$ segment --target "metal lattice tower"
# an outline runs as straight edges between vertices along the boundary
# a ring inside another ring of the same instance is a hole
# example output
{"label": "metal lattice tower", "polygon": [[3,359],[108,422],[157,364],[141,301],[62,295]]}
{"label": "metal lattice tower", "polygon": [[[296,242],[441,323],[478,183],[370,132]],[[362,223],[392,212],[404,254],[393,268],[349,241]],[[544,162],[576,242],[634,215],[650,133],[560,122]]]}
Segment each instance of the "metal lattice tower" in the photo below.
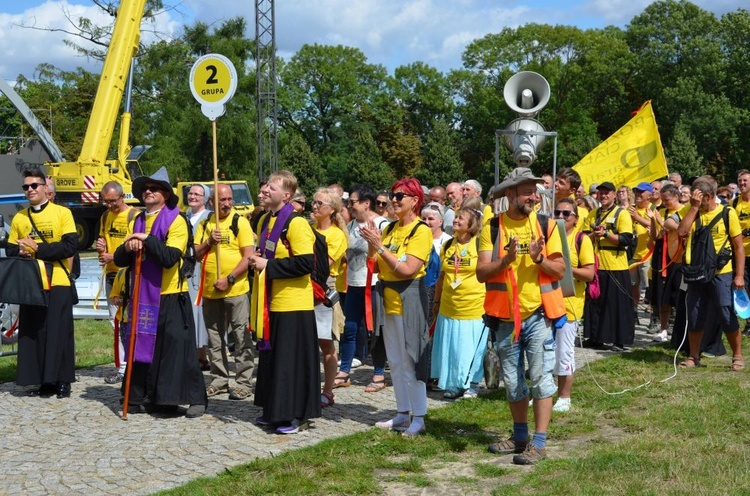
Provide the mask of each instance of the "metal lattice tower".
{"label": "metal lattice tower", "polygon": [[275,5],[274,0],[255,0],[256,30],[256,78],[257,122],[257,154],[258,176],[259,182],[265,180],[270,174],[278,169],[277,153],[278,149],[277,133],[278,129],[276,83],[276,46],[274,17]]}

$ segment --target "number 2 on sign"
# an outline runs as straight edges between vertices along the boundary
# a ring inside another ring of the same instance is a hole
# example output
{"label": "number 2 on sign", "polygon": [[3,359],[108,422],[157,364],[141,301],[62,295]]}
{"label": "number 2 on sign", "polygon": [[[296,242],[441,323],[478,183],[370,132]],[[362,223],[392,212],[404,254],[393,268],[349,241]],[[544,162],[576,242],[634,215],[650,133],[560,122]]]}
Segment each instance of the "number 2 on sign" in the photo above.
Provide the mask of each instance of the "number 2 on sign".
{"label": "number 2 on sign", "polygon": [[218,70],[215,65],[209,65],[205,67],[210,73],[210,74],[206,81],[206,84],[218,84],[219,82],[217,78],[216,77]]}

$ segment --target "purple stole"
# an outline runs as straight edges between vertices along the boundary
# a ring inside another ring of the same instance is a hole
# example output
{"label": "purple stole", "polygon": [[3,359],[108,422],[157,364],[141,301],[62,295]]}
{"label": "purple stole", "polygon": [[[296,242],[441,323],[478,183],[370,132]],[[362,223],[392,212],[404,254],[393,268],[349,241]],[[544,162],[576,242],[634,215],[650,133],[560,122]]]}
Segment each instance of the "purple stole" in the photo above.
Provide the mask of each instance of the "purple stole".
{"label": "purple stole", "polygon": [[[276,247],[282,231],[286,226],[289,219],[295,211],[291,203],[285,203],[277,213],[274,225],[269,235],[268,228],[271,218],[274,214],[267,214],[263,222],[259,243],[259,248],[264,257],[269,261],[275,258]],[[271,284],[267,283],[265,288],[262,288],[266,293],[264,312],[264,327],[263,338],[258,340],[257,347],[258,351],[270,351],[271,347],[270,340],[270,325],[268,315],[270,310],[271,294]]]}
{"label": "purple stole", "polygon": [[[152,363],[155,345],[158,324],[162,275],[164,268],[151,257],[146,257],[144,252],[141,263],[140,289],[137,316],[133,316],[132,309],[132,300],[128,312],[130,324],[136,326],[136,336],[134,361],[145,363]],[[163,242],[170,227],[179,214],[179,208],[170,208],[165,205],[157,215],[149,234]],[[145,214],[137,216],[134,225],[134,233],[145,233],[146,219]],[[135,286],[135,269],[131,268],[131,291]]]}

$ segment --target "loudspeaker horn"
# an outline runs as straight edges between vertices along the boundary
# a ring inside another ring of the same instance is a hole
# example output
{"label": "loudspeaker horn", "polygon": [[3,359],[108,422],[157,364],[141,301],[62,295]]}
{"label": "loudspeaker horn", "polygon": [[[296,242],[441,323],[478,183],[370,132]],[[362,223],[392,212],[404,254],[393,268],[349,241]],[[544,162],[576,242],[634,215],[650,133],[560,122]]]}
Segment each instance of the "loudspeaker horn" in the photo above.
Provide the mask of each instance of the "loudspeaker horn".
{"label": "loudspeaker horn", "polygon": [[533,117],[546,106],[550,97],[550,86],[546,79],[538,73],[530,71],[521,71],[510,78],[506,83],[504,87],[504,98],[510,109],[525,117]]}

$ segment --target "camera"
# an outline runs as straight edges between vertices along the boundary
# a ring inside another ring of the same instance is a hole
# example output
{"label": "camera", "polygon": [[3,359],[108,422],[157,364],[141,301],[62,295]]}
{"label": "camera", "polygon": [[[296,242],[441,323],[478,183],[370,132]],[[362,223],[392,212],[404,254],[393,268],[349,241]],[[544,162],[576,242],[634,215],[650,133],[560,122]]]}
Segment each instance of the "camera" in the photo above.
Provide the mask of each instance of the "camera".
{"label": "camera", "polygon": [[336,304],[340,300],[340,296],[338,292],[334,289],[328,288],[325,294],[324,300],[323,301],[323,305],[330,308]]}

